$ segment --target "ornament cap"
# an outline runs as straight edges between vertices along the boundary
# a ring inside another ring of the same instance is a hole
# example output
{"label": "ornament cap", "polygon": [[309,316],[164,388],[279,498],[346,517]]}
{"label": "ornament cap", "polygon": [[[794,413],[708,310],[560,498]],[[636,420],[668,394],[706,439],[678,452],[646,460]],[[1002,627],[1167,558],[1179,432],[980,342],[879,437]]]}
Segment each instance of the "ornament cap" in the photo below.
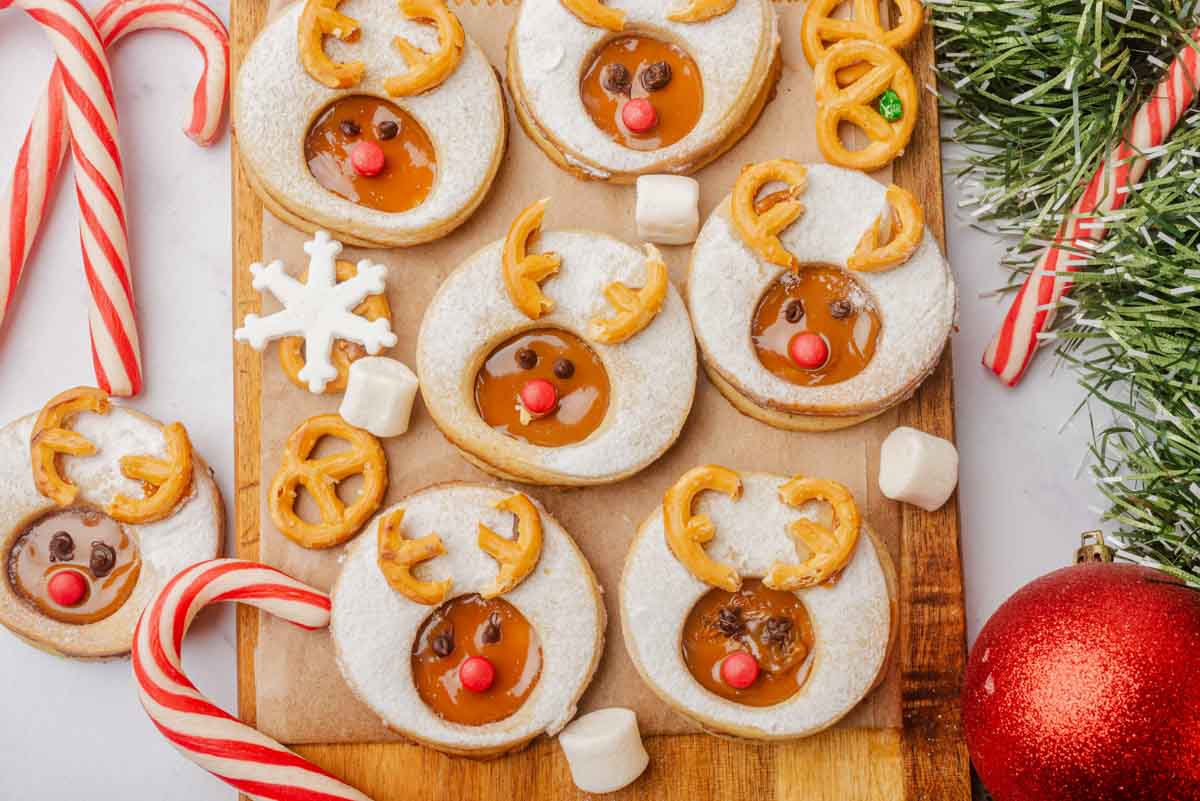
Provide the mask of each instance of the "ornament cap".
{"label": "ornament cap", "polygon": [[1095,562],[1109,563],[1115,560],[1115,550],[1106,544],[1103,532],[1099,530],[1094,530],[1081,533],[1081,546],[1076,552],[1076,564]]}

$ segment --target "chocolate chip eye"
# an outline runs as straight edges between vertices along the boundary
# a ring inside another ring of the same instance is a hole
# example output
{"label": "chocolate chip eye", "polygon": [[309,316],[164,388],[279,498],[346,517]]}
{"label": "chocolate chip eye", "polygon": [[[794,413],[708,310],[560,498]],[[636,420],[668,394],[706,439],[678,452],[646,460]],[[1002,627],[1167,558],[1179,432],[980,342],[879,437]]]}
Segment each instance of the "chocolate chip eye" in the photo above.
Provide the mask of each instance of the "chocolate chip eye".
{"label": "chocolate chip eye", "polygon": [[792,323],[798,323],[804,315],[804,308],[802,302],[798,300],[792,300],[785,308],[784,316],[787,322]]}
{"label": "chocolate chip eye", "polygon": [[792,619],[781,616],[770,618],[766,623],[764,631],[764,638],[767,642],[779,645],[785,644],[790,639],[793,626]]}
{"label": "chocolate chip eye", "polygon": [[500,620],[498,613],[492,612],[482,632],[482,641],[486,644],[494,644],[500,641],[501,637]]}
{"label": "chocolate chip eye", "polygon": [[520,348],[515,355],[517,364],[523,369],[528,370],[533,369],[538,364],[538,356],[536,352],[530,348]]}
{"label": "chocolate chip eye", "polygon": [[342,120],[339,126],[342,133],[349,137],[358,137],[361,133],[361,128],[354,120]]}
{"label": "chocolate chip eye", "polygon": [[672,78],[672,70],[669,64],[663,60],[650,65],[641,73],[641,83],[646,90],[651,92],[660,90],[666,87],[670,82]]}
{"label": "chocolate chip eye", "polygon": [[830,303],[830,315],[836,319],[843,319],[849,316],[854,311],[853,304],[847,299],[838,299]]}
{"label": "chocolate chip eye", "polygon": [[450,655],[454,650],[454,629],[451,627],[434,637],[431,643],[431,648],[435,655],[440,658],[444,658]]}
{"label": "chocolate chip eye", "polygon": [[58,531],[50,539],[49,546],[51,561],[69,561],[74,558],[75,546],[73,539],[69,533],[65,531]]}
{"label": "chocolate chip eye", "polygon": [[386,120],[379,123],[377,127],[377,134],[379,139],[386,141],[395,138],[399,132],[399,125],[394,121],[390,120]]}
{"label": "chocolate chip eye", "polygon": [[727,637],[734,637],[742,634],[745,630],[745,625],[740,608],[732,606],[727,606],[721,608],[718,614],[717,625],[718,630]]}
{"label": "chocolate chip eye", "polygon": [[632,84],[632,77],[627,67],[618,63],[612,63],[605,66],[601,73],[601,84],[605,90],[615,94],[628,94]]}
{"label": "chocolate chip eye", "polygon": [[564,358],[560,358],[554,363],[553,372],[557,378],[565,380],[571,378],[575,372],[575,367],[572,361]]}
{"label": "chocolate chip eye", "polygon": [[112,546],[100,541],[93,541],[91,545],[92,549],[89,562],[90,569],[94,577],[98,579],[105,577],[112,571],[116,563],[116,553]]}

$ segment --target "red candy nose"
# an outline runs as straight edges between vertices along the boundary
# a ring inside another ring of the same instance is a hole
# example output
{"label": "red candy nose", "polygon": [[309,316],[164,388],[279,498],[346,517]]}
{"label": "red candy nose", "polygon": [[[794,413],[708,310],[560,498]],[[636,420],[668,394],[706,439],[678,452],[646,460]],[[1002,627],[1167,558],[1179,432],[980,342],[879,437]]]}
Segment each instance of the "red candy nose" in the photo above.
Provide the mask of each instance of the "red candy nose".
{"label": "red candy nose", "polygon": [[533,414],[546,414],[553,410],[558,403],[557,391],[553,384],[543,379],[533,379],[526,383],[520,391],[520,400],[527,410]]}
{"label": "red candy nose", "polygon": [[759,673],[759,667],[755,658],[750,654],[744,651],[737,651],[727,656],[722,662],[720,668],[720,675],[726,684],[736,689],[745,689],[751,686],[757,678]]}
{"label": "red candy nose", "polygon": [[824,338],[817,334],[810,332],[802,332],[795,335],[789,343],[789,354],[796,365],[802,369],[814,370],[821,367],[827,362],[829,355],[829,348]]}
{"label": "red candy nose", "polygon": [[83,600],[87,590],[87,582],[85,578],[78,570],[58,570],[50,579],[47,585],[47,593],[56,604],[65,607],[75,606]]}
{"label": "red candy nose", "polygon": [[632,133],[645,133],[655,128],[658,123],[658,115],[656,109],[650,101],[644,98],[634,98],[625,103],[621,111],[622,122]]}
{"label": "red candy nose", "polygon": [[357,173],[364,177],[373,177],[379,175],[385,167],[386,159],[384,152],[376,142],[364,140],[355,144],[350,153],[351,164]]}
{"label": "red candy nose", "polygon": [[472,656],[461,664],[459,670],[459,678],[463,687],[474,693],[482,693],[491,688],[495,678],[495,668],[489,660],[480,656]]}

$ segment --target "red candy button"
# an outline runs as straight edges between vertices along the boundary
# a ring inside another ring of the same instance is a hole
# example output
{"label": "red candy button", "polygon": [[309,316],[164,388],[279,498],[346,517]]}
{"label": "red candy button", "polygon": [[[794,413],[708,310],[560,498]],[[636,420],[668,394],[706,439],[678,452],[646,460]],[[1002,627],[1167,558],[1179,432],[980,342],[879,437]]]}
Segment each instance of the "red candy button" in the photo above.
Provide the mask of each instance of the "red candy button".
{"label": "red candy button", "polygon": [[622,121],[627,129],[634,133],[645,133],[656,127],[658,123],[658,115],[656,109],[650,101],[644,98],[634,98],[625,103],[621,111]]}
{"label": "red candy button", "polygon": [[459,667],[459,676],[462,686],[473,693],[483,693],[492,687],[495,677],[495,669],[489,660],[480,656],[473,656],[464,661]]}
{"label": "red candy button", "polygon": [[821,367],[827,362],[829,355],[829,348],[824,338],[817,334],[810,332],[801,332],[794,336],[789,344],[789,354],[794,363],[802,369],[813,370]]}
{"label": "red candy button", "polygon": [[85,577],[79,572],[75,570],[58,570],[50,579],[47,585],[47,591],[51,599],[57,604],[64,607],[74,606],[82,601],[87,591],[87,583]]}
{"label": "red candy button", "polygon": [[373,177],[379,175],[385,167],[386,159],[384,152],[380,146],[372,141],[364,140],[355,144],[350,153],[351,163],[356,172],[363,177]]}
{"label": "red candy button", "polygon": [[721,663],[720,672],[723,681],[728,685],[736,689],[745,689],[751,686],[757,679],[759,672],[759,666],[756,659],[750,654],[744,651],[737,651],[727,656]]}
{"label": "red candy button", "polygon": [[558,403],[557,391],[553,384],[543,379],[533,379],[526,383],[520,391],[520,400],[527,410],[533,414],[546,414],[553,410]]}

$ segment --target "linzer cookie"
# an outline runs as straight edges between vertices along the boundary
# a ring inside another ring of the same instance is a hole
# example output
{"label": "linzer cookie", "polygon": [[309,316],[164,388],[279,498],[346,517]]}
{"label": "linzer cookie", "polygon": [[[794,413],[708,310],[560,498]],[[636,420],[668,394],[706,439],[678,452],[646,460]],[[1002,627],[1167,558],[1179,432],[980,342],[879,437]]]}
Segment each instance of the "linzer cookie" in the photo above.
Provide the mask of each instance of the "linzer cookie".
{"label": "linzer cookie", "polygon": [[208,467],[194,453],[185,429],[179,422],[164,426],[132,410],[113,405],[99,389],[81,387],[58,394],[36,415],[26,416],[0,429],[0,551],[8,581],[0,581],[0,622],[33,645],[61,655],[82,658],[110,658],[130,651],[135,623],[146,604],[175,573],[192,563],[216,556],[222,545],[223,505]]}
{"label": "linzer cookie", "polygon": [[507,117],[498,81],[487,59],[442,0],[306,0],[284,11],[260,33],[247,55],[238,76],[233,114],[243,161],[264,204],[287,223],[304,230],[328,229],[348,243],[366,246],[410,246],[442,237],[466,220],[483,199],[496,174],[505,148]]}
{"label": "linzer cookie", "polygon": [[795,430],[827,430],[850,426],[874,416],[908,397],[934,368],[953,328],[957,298],[952,272],[932,236],[924,227],[924,212],[911,194],[896,186],[885,187],[861,173],[836,167],[777,160],[748,166],[706,222],[693,250],[686,296],[705,368],[716,387],[742,412],[776,427]]}
{"label": "linzer cookie", "polygon": [[520,748],[540,734],[557,734],[575,714],[576,704],[595,672],[602,650],[606,617],[595,575],[569,535],[537,502],[517,491],[466,484],[446,484],[421,491],[379,514],[350,549],[331,594],[333,606],[331,630],[340,669],[351,689],[393,729],[411,739],[450,753],[487,758]]}
{"label": "linzer cookie", "polygon": [[894,616],[889,586],[892,580],[890,561],[865,524],[849,491],[837,482],[798,476],[793,478],[737,472],[714,464],[692,469],[665,493],[664,501],[640,527],[628,555],[620,584],[620,607],[626,647],[643,678],[664,701],[710,730],[749,738],[782,739],[812,735],[841,719],[878,683],[886,664]]}
{"label": "linzer cookie", "polygon": [[529,206],[513,223],[507,237],[474,254],[447,278],[427,308],[419,334],[416,361],[423,399],[435,423],[466,458],[488,472],[508,480],[557,485],[595,485],[629,477],[657,459],[677,439],[692,405],[696,376],[695,346],[684,304],[668,280],[667,269],[657,250],[648,244],[643,252],[606,235],[584,231],[540,231],[547,200]]}
{"label": "linzer cookie", "polygon": [[525,0],[508,42],[508,82],[519,121],[529,135],[555,163],[580,177],[626,183],[645,173],[690,173],[721,155],[750,130],[771,95],[780,72],[779,39],[776,14],[769,0],[695,0],[674,4],[660,0]]}

